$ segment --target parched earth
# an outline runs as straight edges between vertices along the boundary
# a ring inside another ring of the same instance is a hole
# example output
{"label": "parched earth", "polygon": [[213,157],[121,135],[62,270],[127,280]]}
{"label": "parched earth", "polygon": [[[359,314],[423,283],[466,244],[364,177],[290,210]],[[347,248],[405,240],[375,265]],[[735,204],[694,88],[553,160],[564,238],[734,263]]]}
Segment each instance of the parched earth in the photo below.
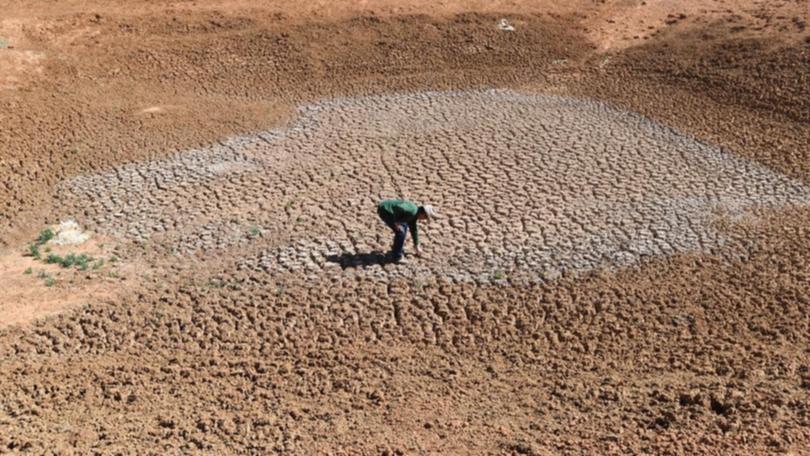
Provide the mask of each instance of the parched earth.
{"label": "parched earth", "polygon": [[[306,4],[220,0],[200,5],[177,2],[65,2],[38,5],[0,4],[7,16],[0,20],[0,142],[0,227],[0,363],[0,453],[69,454],[810,454],[810,54],[808,2],[576,2],[564,7],[546,2],[380,2],[371,8],[340,2]],[[426,256],[398,265],[384,261],[391,234],[377,218],[373,205],[393,196],[438,206],[441,218],[419,226]],[[40,229],[67,219],[76,219],[93,239],[77,248],[41,242],[41,259],[29,256]],[[73,252],[93,255],[91,265],[63,268],[44,259]]]}
{"label": "parched earth", "polygon": [[[389,280],[391,275],[441,276],[454,280],[482,282],[493,274],[532,280],[557,277],[566,270],[588,270],[610,265],[627,266],[645,258],[694,251],[712,251],[728,242],[711,224],[723,218],[743,218],[747,210],[806,204],[810,195],[803,184],[643,118],[594,101],[493,90],[470,92],[430,92],[331,100],[300,107],[297,119],[287,126],[255,135],[233,138],[207,148],[179,154],[169,159],[128,165],[99,175],[84,175],[64,182],[59,190],[63,217],[81,214],[79,221],[94,231],[178,254],[211,253],[249,243],[259,234],[274,244],[254,262],[247,261],[239,265],[272,273],[319,274],[330,262],[343,267],[364,266],[369,274]],[[384,272],[376,265],[391,238],[375,215],[375,202],[404,195],[442,207],[444,217],[429,227],[432,260]]]}

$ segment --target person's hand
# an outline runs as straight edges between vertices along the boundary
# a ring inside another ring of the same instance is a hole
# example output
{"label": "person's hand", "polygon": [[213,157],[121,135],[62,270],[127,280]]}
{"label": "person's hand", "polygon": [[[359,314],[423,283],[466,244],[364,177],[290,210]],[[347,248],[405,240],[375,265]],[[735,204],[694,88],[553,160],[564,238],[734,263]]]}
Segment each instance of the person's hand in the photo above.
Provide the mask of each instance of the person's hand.
{"label": "person's hand", "polygon": [[420,249],[417,246],[415,249],[415,256],[421,258],[422,256]]}

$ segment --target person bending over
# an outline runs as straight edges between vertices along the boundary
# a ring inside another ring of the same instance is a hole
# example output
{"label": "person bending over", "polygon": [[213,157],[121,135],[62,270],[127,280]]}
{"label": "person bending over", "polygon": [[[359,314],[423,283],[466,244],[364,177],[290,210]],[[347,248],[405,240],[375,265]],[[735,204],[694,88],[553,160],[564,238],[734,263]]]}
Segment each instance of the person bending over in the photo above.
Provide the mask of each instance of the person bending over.
{"label": "person bending over", "polygon": [[403,200],[384,200],[378,204],[377,209],[378,214],[385,224],[394,231],[394,238],[392,250],[388,255],[390,259],[396,262],[403,261],[405,239],[406,239],[409,228],[410,229],[416,256],[421,256],[419,243],[418,224],[418,220],[428,220],[436,218],[436,211],[432,206],[428,205],[418,206],[411,202]]}

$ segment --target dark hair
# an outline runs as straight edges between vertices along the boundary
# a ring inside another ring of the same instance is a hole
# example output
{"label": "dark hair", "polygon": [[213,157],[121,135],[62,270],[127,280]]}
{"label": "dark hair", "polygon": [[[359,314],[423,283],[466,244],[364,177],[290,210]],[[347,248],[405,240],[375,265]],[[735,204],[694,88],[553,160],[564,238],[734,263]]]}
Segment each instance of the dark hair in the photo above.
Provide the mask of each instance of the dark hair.
{"label": "dark hair", "polygon": [[427,214],[426,213],[424,206],[419,206],[417,211],[417,215]]}

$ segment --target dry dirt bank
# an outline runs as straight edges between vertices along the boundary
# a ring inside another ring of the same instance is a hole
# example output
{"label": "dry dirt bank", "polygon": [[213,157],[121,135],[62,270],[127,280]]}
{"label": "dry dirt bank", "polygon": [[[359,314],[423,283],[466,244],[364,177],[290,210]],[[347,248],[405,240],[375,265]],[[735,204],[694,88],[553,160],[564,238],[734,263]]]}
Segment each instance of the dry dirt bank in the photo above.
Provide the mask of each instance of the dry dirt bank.
{"label": "dry dirt bank", "polygon": [[[677,126],[694,123],[695,102],[659,103],[661,91],[672,86],[683,87],[699,101],[714,97],[732,110],[778,109],[800,124],[808,121],[801,94],[807,72],[806,2],[745,2],[732,4],[691,2],[582,2],[564,7],[543,2],[423,3],[382,2],[373,9],[342,2],[313,2],[306,7],[280,2],[258,8],[250,2],[222,1],[201,6],[175,2],[133,3],[124,8],[116,2],[6,3],[0,33],[4,44],[0,57],[4,70],[0,100],[2,107],[3,180],[0,241],[27,239],[47,217],[46,203],[55,183],[65,177],[206,144],[232,134],[266,128],[286,119],[295,103],[330,95],[435,88],[526,85],[588,94],[614,101],[637,100],[635,109],[652,115],[645,106],[673,105],[678,112],[664,119]],[[778,129],[781,122],[754,118],[742,125],[727,114],[709,133],[723,145],[743,130]],[[775,130],[767,141],[784,141],[769,166],[805,147]],[[505,16],[518,28],[506,34],[494,26]],[[652,78],[644,96],[638,96],[641,78]],[[808,162],[791,155],[791,168]],[[734,149],[745,154],[747,142]],[[620,53],[629,45],[645,44]]]}
{"label": "dry dirt bank", "polygon": [[[149,275],[131,274],[139,286],[121,298],[99,302],[23,327],[5,328],[0,335],[0,452],[265,454],[269,452],[355,454],[806,454],[810,439],[807,405],[810,401],[809,306],[810,211],[798,208],[720,226],[728,234],[749,240],[744,257],[734,260],[722,252],[655,258],[641,266],[526,285],[456,283],[439,278],[382,282],[347,273],[317,279],[238,268],[245,258],[257,258],[273,239],[209,256],[172,259],[155,246],[125,248],[122,257],[153,262]],[[301,13],[283,2],[261,10],[246,2],[220,2],[203,8],[168,2],[133,3],[125,10],[113,2],[61,2],[35,11],[9,4],[2,24],[13,45],[15,76],[1,80],[0,103],[3,183],[0,238],[15,249],[56,214],[51,192],[63,178],[168,154],[290,120],[293,105],[327,96],[496,86],[601,99],[640,113],[810,184],[808,75],[807,2],[684,3],[680,12],[650,1],[650,12],[631,2],[586,3],[569,12],[546,4],[384,4],[373,11],[318,3]],[[517,27],[511,34],[496,28],[504,15]]]}
{"label": "dry dirt bank", "polygon": [[808,231],[784,222],[808,216],[805,211],[740,229],[760,241],[745,263],[712,256],[689,256],[653,262],[648,268],[562,279],[544,286],[517,287],[460,285],[444,281],[383,283],[349,278],[316,286],[299,278],[235,272],[226,265],[216,280],[181,275],[171,284],[158,279],[141,293],[123,301],[89,307],[26,330],[7,331],[4,337],[3,411],[4,447],[37,449],[54,444],[60,449],[137,452],[144,445],[173,451],[244,452],[449,453],[558,454],[605,453],[802,454],[807,442],[807,333]]}
{"label": "dry dirt bank", "polygon": [[41,209],[55,183],[61,178],[209,143],[226,136],[271,127],[285,118],[294,103],[340,94],[508,84],[517,79],[531,81],[552,60],[565,58],[583,46],[567,38],[566,26],[541,16],[526,16],[519,33],[505,34],[495,27],[498,17],[472,13],[435,18],[423,15],[384,17],[369,15],[337,21],[306,22],[240,10],[228,14],[206,11],[174,15],[96,17],[95,13],[78,13],[62,18],[42,20],[45,25],[24,28],[30,48],[43,48],[48,58],[36,61],[37,71],[27,67],[17,89],[3,91],[4,172],[8,174],[4,188],[4,239],[20,239],[19,233],[31,234],[30,225],[39,225],[46,214]]}

